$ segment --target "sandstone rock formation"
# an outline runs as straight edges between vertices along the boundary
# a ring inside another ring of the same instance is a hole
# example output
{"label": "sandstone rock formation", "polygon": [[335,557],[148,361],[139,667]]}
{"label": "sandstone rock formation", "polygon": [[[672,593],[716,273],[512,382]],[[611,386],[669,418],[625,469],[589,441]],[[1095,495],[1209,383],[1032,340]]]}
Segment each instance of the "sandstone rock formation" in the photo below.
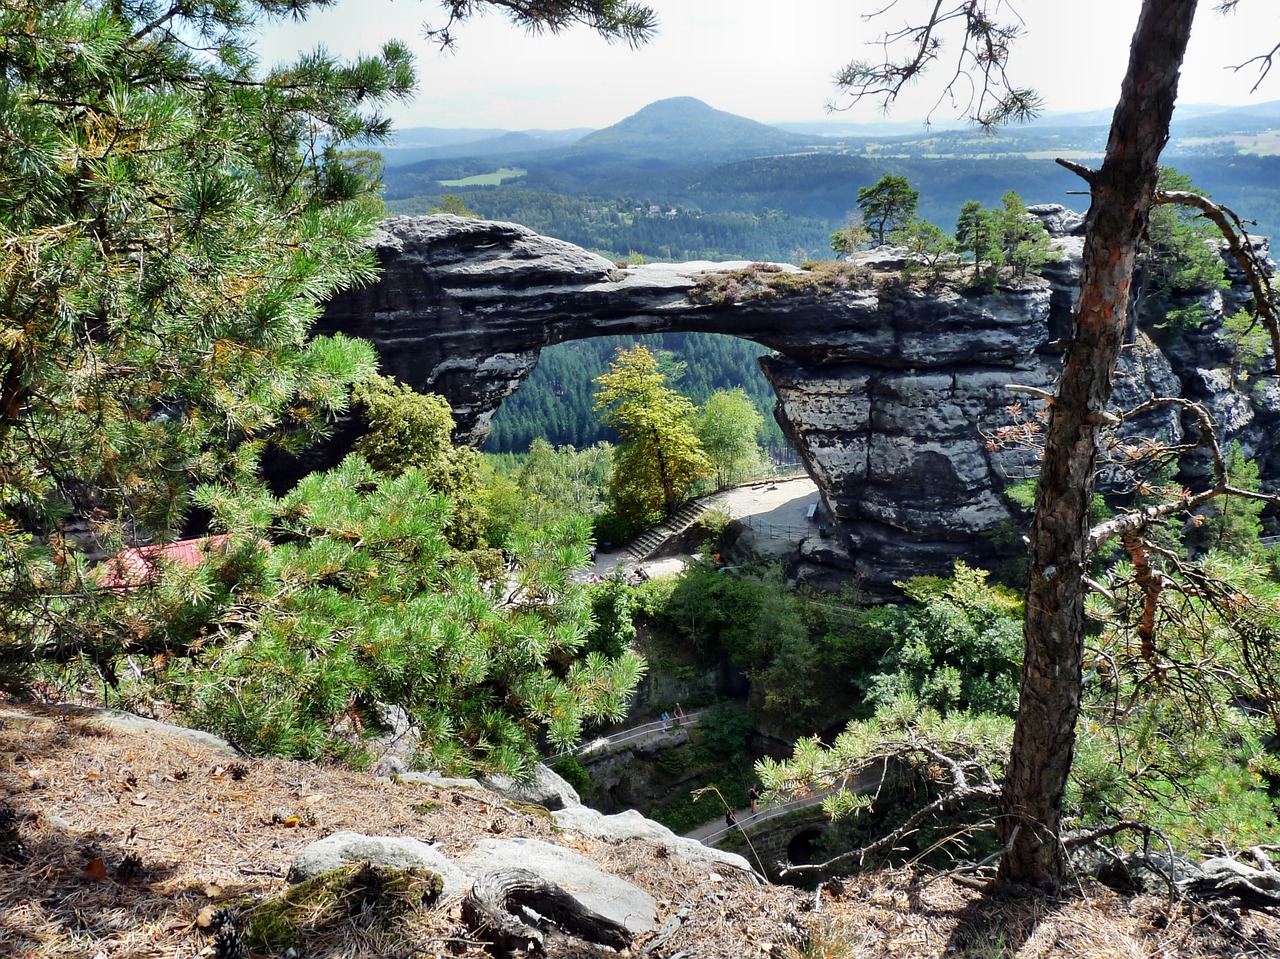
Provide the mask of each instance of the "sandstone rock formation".
{"label": "sandstone rock formation", "polygon": [[[1028,472],[1033,453],[991,449],[984,433],[1006,421],[1010,383],[1052,388],[1078,277],[1079,216],[1056,205],[1032,209],[1054,230],[1064,257],[1042,278],[1033,278],[994,295],[946,290],[928,293],[867,266],[834,278],[780,264],[763,270],[746,263],[657,264],[621,269],[603,258],[516,225],[443,216],[388,218],[374,242],[383,274],[376,284],[340,295],[328,305],[320,329],[365,337],[377,345],[385,372],[420,390],[440,392],[454,406],[458,440],[482,443],[494,410],[529,376],[545,346],[598,335],[682,331],[716,332],[751,339],[777,351],[761,363],[779,398],[775,414],[821,490],[838,535],[818,561],[843,563],[871,590],[913,574],[947,572],[958,556],[980,564],[995,557],[991,534],[1017,516],[1002,490]],[[1228,433],[1264,464],[1264,475],[1280,476],[1275,436],[1280,419],[1280,395],[1274,385],[1241,392],[1231,372],[1230,346],[1220,334],[1222,310],[1239,291],[1205,295],[1211,320],[1167,355],[1135,330],[1115,402],[1121,409],[1157,393],[1188,391],[1208,404]],[[1140,424],[1177,440],[1183,427],[1176,415],[1165,412]]]}

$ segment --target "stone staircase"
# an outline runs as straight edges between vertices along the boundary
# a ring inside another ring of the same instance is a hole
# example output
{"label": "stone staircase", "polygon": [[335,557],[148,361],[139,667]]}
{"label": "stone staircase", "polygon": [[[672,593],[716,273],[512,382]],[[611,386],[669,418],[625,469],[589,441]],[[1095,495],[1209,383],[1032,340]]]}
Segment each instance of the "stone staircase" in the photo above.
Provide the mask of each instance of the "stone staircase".
{"label": "stone staircase", "polygon": [[696,500],[685,504],[674,514],[663,522],[646,530],[630,543],[626,551],[631,561],[637,563],[645,561],[667,541],[688,529],[709,508],[704,501]]}

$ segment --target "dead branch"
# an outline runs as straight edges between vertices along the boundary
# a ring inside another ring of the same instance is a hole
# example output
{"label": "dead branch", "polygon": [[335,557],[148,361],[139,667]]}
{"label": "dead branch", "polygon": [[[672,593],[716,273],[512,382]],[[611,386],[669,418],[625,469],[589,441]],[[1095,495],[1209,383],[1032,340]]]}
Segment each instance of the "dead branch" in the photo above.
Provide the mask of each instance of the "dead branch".
{"label": "dead branch", "polygon": [[1200,403],[1180,397],[1153,397],[1121,415],[1121,420],[1126,421],[1147,411],[1162,406],[1174,406],[1196,417],[1199,427],[1197,440],[1193,443],[1171,448],[1166,452],[1179,456],[1199,448],[1208,449],[1212,463],[1215,481],[1207,489],[1174,500],[1156,504],[1122,514],[1094,526],[1089,535],[1088,547],[1091,554],[1098,550],[1113,538],[1137,531],[1166,516],[1179,512],[1193,510],[1217,497],[1227,495],[1258,500],[1269,504],[1280,505],[1280,496],[1239,489],[1230,485],[1227,475],[1226,460],[1217,439],[1216,426],[1208,412]]}
{"label": "dead branch", "polygon": [[1063,158],[1054,158],[1057,164],[1074,173],[1083,179],[1092,186],[1097,177],[1097,171],[1076,162]]}
{"label": "dead branch", "polygon": [[1250,237],[1240,217],[1228,208],[1198,194],[1184,191],[1157,191],[1153,199],[1156,204],[1173,204],[1193,207],[1217,226],[1227,244],[1229,252],[1243,271],[1250,286],[1258,318],[1270,334],[1274,362],[1280,370],[1280,326],[1270,272],[1250,241]]}
{"label": "dead branch", "polygon": [[828,875],[835,867],[847,863],[865,864],[866,859],[893,849],[905,838],[915,832],[920,824],[933,816],[956,811],[975,801],[993,804],[999,800],[1001,788],[987,775],[987,783],[975,786],[969,782],[969,771],[987,771],[980,763],[973,762],[971,770],[966,770],[967,764],[926,743],[912,742],[903,745],[894,755],[885,756],[883,760],[908,758],[914,754],[922,754],[947,769],[952,785],[945,793],[912,814],[898,827],[867,845],[838,855],[821,863],[789,865],[779,871],[780,878],[805,874]]}
{"label": "dead branch", "polygon": [[564,930],[581,938],[617,949],[627,948],[632,934],[621,923],[590,910],[559,886],[526,869],[509,869],[486,873],[477,880],[462,902],[463,919],[477,935],[491,943],[502,953],[523,953],[539,956],[546,955],[545,935],[520,917],[531,910],[548,919]]}

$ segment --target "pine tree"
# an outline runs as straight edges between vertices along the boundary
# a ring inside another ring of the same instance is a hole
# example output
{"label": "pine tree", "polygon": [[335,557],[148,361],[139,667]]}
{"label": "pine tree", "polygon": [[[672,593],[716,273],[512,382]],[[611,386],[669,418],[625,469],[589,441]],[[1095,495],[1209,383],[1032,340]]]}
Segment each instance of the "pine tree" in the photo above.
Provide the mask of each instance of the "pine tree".
{"label": "pine tree", "polygon": [[867,228],[874,234],[879,245],[883,245],[889,232],[911,221],[915,216],[918,204],[919,192],[911,188],[906,176],[886,174],[872,186],[860,188],[857,195],[857,203]]}
{"label": "pine tree", "polygon": [[[280,500],[252,488],[234,493],[219,485],[201,488],[200,501],[240,545],[200,570],[216,599],[199,617],[216,628],[200,640],[201,657],[172,657],[146,681],[148,696],[169,700],[190,719],[256,753],[355,759],[377,703],[399,706],[422,732],[421,750],[430,765],[443,770],[525,772],[537,761],[540,736],[565,746],[579,739],[585,721],[620,719],[645,666],[630,650],[588,651],[584,646],[592,629],[590,597],[570,573],[587,563],[587,523],[569,523],[511,539],[509,547],[519,563],[514,574],[485,581],[471,567],[453,563],[446,532],[451,506],[422,468],[410,467],[393,476],[378,472],[356,454],[330,472],[309,475]],[[188,608],[180,599],[155,618],[153,642],[173,642]]]}

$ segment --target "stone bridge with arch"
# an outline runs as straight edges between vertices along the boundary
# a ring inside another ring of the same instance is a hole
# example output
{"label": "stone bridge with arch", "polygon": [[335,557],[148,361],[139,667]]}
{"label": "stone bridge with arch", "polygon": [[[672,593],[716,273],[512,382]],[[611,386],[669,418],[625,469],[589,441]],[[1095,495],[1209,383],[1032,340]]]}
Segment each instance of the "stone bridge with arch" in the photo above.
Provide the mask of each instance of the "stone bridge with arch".
{"label": "stone bridge with arch", "polygon": [[799,801],[776,810],[762,809],[758,817],[743,817],[738,826],[714,834],[703,841],[707,844],[742,854],[755,868],[776,882],[782,864],[798,864],[814,862],[821,858],[815,854],[815,843],[830,832],[831,825],[821,806],[821,799]]}
{"label": "stone bridge with arch", "polygon": [[[705,262],[624,267],[572,245],[512,224],[443,216],[388,218],[372,243],[382,273],[377,283],[336,295],[326,306],[316,331],[365,337],[379,350],[383,371],[418,390],[440,392],[453,407],[459,441],[482,443],[494,411],[527,377],[548,345],[595,336],[682,331],[719,333],[750,339],[777,351],[760,363],[778,398],[774,414],[821,492],[837,533],[811,559],[846,567],[872,589],[918,573],[948,573],[957,556],[979,563],[995,556],[989,534],[1017,515],[1001,491],[1034,454],[993,448],[982,431],[999,425],[1014,397],[1007,384],[1050,388],[1056,376],[1078,274],[1078,217],[1060,207],[1035,208],[1067,254],[1046,279],[1033,277],[994,296],[942,287],[928,292],[901,277],[902,261],[880,252],[853,264],[803,270],[789,265]],[[1115,401],[1168,391],[1169,363],[1147,351],[1132,350]],[[1162,429],[1171,442],[1182,435],[1176,413],[1164,412],[1162,421],[1136,424],[1148,435]],[[328,450],[331,460],[343,452],[340,439]]]}

